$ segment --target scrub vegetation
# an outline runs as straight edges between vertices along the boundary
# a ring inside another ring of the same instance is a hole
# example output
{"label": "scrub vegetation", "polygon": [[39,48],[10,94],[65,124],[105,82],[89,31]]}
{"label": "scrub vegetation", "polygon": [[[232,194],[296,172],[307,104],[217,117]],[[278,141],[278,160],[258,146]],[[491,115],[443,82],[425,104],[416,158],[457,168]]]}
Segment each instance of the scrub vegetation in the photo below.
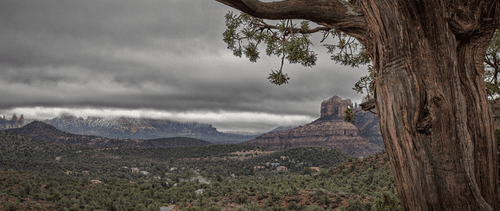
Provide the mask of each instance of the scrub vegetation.
{"label": "scrub vegetation", "polygon": [[2,131],[0,135],[0,206],[3,210],[159,210],[159,207],[173,205],[178,210],[341,210],[358,210],[358,206],[365,210],[370,210],[377,207],[398,206],[396,194],[387,156],[382,152],[372,156],[360,159],[338,151],[322,147],[301,147],[279,152],[260,147],[243,145],[212,145],[195,147],[157,148],[119,147],[103,149],[98,149],[77,145],[70,145],[31,139],[20,135]]}

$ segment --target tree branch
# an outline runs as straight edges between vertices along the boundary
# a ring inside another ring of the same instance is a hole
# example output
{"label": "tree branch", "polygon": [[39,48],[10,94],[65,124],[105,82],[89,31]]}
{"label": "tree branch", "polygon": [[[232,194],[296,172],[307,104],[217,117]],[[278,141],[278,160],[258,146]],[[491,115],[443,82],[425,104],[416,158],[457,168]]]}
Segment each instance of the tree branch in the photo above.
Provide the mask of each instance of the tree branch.
{"label": "tree branch", "polygon": [[485,63],[489,65],[490,67],[494,68],[495,66],[494,65],[490,60],[486,59],[485,58]]}
{"label": "tree branch", "polygon": [[360,8],[344,2],[338,1],[310,0],[293,0],[265,3],[256,0],[215,0],[221,3],[241,11],[258,18],[275,20],[284,19],[301,19],[313,21],[313,22],[326,24],[336,29],[343,31],[348,34],[357,38],[364,38],[368,37],[366,30],[366,21]]}
{"label": "tree branch", "polygon": [[365,102],[360,104],[361,108],[361,110],[366,111],[370,111],[370,110],[375,108],[375,106],[376,102],[374,98],[371,99]]}
{"label": "tree branch", "polygon": [[[306,30],[308,31],[303,31],[299,28],[293,28],[293,30],[290,30],[290,28],[286,28],[285,31],[288,33],[294,33],[311,34],[320,31],[327,31],[333,29],[333,28],[324,26],[326,27],[317,27],[312,29]],[[258,24],[258,26],[261,30],[268,29],[279,29],[279,27],[274,25],[270,25],[266,23],[260,23],[262,24]]]}

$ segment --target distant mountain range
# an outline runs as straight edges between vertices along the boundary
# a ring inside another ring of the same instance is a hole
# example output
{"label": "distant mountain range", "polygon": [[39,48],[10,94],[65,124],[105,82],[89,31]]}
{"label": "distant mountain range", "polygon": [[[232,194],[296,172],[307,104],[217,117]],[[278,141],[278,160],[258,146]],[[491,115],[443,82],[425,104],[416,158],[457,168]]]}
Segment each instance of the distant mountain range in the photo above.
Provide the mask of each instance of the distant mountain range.
{"label": "distant mountain range", "polygon": [[85,119],[71,116],[64,116],[44,121],[44,122],[53,126],[60,130],[75,134],[88,135],[96,135],[109,138],[122,139],[152,139],[178,137],[196,138],[214,143],[239,143],[250,140],[259,135],[245,135],[220,132],[209,124],[202,124],[194,122],[190,123],[184,123],[167,120],[163,120],[140,118],[103,118],[89,117]]}
{"label": "distant mountain range", "polygon": [[[22,114],[19,119],[15,114],[10,121],[4,117],[0,119],[0,130],[10,129],[14,132],[35,138],[63,143],[91,145],[102,147],[115,145],[120,146],[161,146],[200,145],[224,143],[241,143],[252,145],[265,146],[275,150],[283,150],[301,146],[324,146],[339,150],[359,157],[372,154],[383,149],[384,147],[378,124],[378,117],[370,112],[363,115],[358,111],[354,125],[343,121],[343,113],[349,105],[357,109],[357,105],[353,106],[350,100],[343,100],[337,95],[321,103],[321,116],[316,120],[303,126],[286,126],[278,127],[267,133],[259,135],[228,133],[219,132],[216,128],[209,124],[174,122],[176,121],[141,118],[104,118],[94,117],[80,118],[73,116],[63,116],[46,120],[41,122],[25,119]],[[25,127],[18,130],[13,128],[19,128],[25,125]],[[52,125],[53,128],[46,127]]]}
{"label": "distant mountain range", "polygon": [[[241,143],[255,138],[263,134],[237,133],[232,132],[228,133],[220,132],[210,124],[204,124],[193,122],[179,122],[167,120],[163,120],[142,118],[110,118],[90,117],[84,118],[66,115],[42,121],[45,123],[51,125],[60,130],[66,132],[79,135],[93,135],[113,139],[159,139],[177,137],[195,138],[215,143]],[[30,119],[24,119],[23,114],[19,119],[15,114],[11,120],[4,117],[0,117],[0,130],[20,128],[36,120]],[[272,132],[294,128],[295,126],[276,127]]]}
{"label": "distant mountain range", "polygon": [[212,143],[206,141],[193,138],[179,137],[144,140],[130,139],[114,139],[91,135],[79,135],[65,132],[43,122],[38,121],[34,121],[20,128],[4,130],[6,131],[39,140],[51,141],[60,143],[78,145],[85,145],[100,148],[123,146],[153,147],[169,147],[192,146],[211,145]]}

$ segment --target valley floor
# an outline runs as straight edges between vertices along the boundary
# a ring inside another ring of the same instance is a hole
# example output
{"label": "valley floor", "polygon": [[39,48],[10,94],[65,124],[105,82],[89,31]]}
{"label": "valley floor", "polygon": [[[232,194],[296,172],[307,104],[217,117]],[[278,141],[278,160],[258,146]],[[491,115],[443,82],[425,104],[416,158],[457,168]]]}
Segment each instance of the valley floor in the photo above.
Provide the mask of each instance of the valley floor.
{"label": "valley floor", "polygon": [[62,144],[36,140],[5,132],[0,132],[0,210],[158,210],[162,207],[174,206],[172,210],[380,210],[385,207],[397,208],[399,206],[387,157],[383,152],[361,159],[324,147],[300,147],[278,152],[271,151],[262,147],[239,145],[213,145],[193,147],[162,148],[117,147],[105,149],[97,149],[84,146]]}

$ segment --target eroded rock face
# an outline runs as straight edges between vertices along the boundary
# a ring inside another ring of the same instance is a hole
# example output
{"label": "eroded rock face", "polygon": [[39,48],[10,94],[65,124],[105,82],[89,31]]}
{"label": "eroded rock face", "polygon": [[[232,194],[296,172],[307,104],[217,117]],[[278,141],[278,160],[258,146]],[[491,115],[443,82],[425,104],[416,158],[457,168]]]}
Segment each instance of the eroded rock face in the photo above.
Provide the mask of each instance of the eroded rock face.
{"label": "eroded rock face", "polygon": [[14,114],[11,120],[6,119],[5,116],[1,117],[0,118],[0,130],[4,130],[8,129],[17,128],[23,127],[25,124],[24,118],[22,114],[19,118]]}
{"label": "eroded rock face", "polygon": [[[311,123],[293,129],[275,132],[267,133],[243,144],[265,146],[275,150],[282,150],[302,146],[324,146],[339,150],[358,157],[364,156],[375,153],[383,149],[383,145],[371,142],[367,138],[361,137],[359,128],[348,122],[343,122],[343,112],[353,103],[348,99],[343,101],[338,95],[322,102],[321,107],[321,114],[320,118]],[[368,123],[362,124],[366,126]]]}
{"label": "eroded rock face", "polygon": [[321,105],[321,114],[320,118],[323,117],[333,116],[337,119],[338,118],[342,119],[343,117],[344,111],[349,107],[347,106],[352,106],[351,100],[349,99],[343,100],[339,97],[337,96],[333,96],[333,97],[329,99],[322,102]]}

